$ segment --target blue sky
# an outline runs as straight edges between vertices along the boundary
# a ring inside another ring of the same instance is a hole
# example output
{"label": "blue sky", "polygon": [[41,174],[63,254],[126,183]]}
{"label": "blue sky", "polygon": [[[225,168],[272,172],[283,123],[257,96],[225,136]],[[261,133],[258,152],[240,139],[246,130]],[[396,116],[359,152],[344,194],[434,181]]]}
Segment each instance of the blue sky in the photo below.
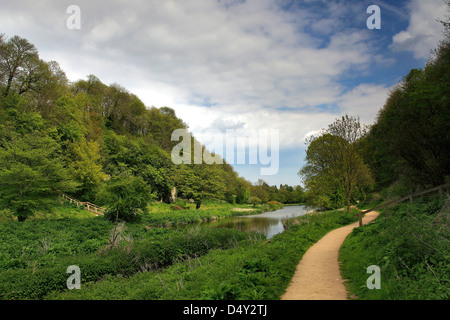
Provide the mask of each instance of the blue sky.
{"label": "blue sky", "polygon": [[[0,0],[1,32],[7,36],[20,35],[35,44],[44,60],[56,60],[72,82],[94,73],[105,84],[117,83],[134,93],[148,106],[170,106],[187,123],[193,132],[203,132],[207,129],[279,130],[279,167],[277,175],[260,176],[260,165],[234,165],[240,175],[253,182],[261,178],[270,184],[301,184],[300,178],[297,173],[303,164],[306,149],[305,137],[315,133],[346,113],[360,117],[363,123],[372,124],[386,99],[389,89],[413,68],[423,67],[442,36],[442,26],[435,20],[449,14],[442,0],[360,1],[336,0],[332,1],[316,0],[291,1],[283,0],[182,0],[156,0],[104,1],[70,0],[10,1]],[[366,11],[370,5],[378,5],[381,10],[381,29],[369,30],[365,24],[370,15]],[[80,29],[68,29],[67,22],[72,16],[66,10],[71,4],[80,8]]]}

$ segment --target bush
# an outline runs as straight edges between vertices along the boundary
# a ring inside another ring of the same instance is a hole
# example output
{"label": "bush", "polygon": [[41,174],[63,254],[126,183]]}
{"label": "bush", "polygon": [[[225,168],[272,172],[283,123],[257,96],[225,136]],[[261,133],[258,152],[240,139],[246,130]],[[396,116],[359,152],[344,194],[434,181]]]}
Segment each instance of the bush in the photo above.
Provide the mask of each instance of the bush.
{"label": "bush", "polygon": [[266,203],[269,205],[269,206],[271,210],[275,210],[279,209],[283,207],[283,204],[279,203],[281,202],[274,201],[270,201]]}
{"label": "bush", "polygon": [[253,196],[248,198],[248,203],[253,205],[253,207],[255,207],[260,204],[262,203],[260,202],[262,202],[260,198]]}

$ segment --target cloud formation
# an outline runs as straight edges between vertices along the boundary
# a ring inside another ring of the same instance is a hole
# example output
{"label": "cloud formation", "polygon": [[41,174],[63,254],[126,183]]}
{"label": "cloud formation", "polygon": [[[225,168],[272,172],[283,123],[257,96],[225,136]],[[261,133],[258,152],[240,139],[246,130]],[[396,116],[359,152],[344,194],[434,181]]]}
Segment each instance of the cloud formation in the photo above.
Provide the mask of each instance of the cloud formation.
{"label": "cloud formation", "polygon": [[[149,106],[170,106],[194,131],[209,128],[222,130],[239,128],[256,130],[264,128],[280,130],[280,150],[304,150],[304,136],[323,128],[344,113],[359,115],[364,123],[373,123],[377,113],[384,103],[389,88],[402,74],[395,69],[397,62],[396,52],[405,51],[413,52],[415,58],[425,58],[441,36],[439,26],[434,20],[442,14],[441,0],[422,1],[418,0],[390,2],[386,1],[314,0],[295,1],[281,0],[199,0],[193,1],[161,0],[140,0],[99,2],[86,0],[36,1],[27,0],[3,2],[0,14],[3,32],[10,36],[17,34],[33,42],[45,60],[57,60],[72,81],[94,74],[107,84],[117,83],[134,93]],[[371,31],[366,28],[367,6],[376,3],[381,7],[383,20],[381,32]],[[67,6],[77,4],[81,11],[81,30],[69,30],[66,26]],[[410,23],[407,27],[397,27],[398,21]]]}
{"label": "cloud formation", "polygon": [[447,12],[447,5],[442,1],[435,0],[431,1],[412,0],[408,7],[411,13],[407,30],[402,31],[393,36],[392,49],[400,51],[409,51],[413,52],[416,58],[428,58],[430,55],[430,50],[435,48],[442,37],[443,27],[436,19],[440,19],[445,20],[445,16]]}

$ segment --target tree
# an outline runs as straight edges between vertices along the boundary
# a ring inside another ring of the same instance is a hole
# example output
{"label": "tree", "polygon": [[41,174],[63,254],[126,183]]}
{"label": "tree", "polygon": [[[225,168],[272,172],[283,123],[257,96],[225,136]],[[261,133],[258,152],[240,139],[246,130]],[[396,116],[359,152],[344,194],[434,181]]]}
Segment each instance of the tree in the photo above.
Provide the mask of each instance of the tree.
{"label": "tree", "polygon": [[303,178],[306,186],[315,190],[313,196],[316,198],[320,196],[324,205],[329,206],[331,202],[331,198],[337,195],[335,192],[341,189],[344,194],[348,212],[350,212],[351,198],[357,187],[364,187],[369,186],[372,182],[369,170],[356,150],[354,144],[360,137],[361,127],[356,118],[345,116],[340,120],[336,120],[329,128],[329,133],[325,133],[320,136],[311,139],[307,150],[306,163],[299,173]]}
{"label": "tree", "polygon": [[[378,114],[377,120],[369,135],[367,151],[375,150],[379,154],[380,160],[392,158],[389,162],[381,163],[372,163],[378,181],[391,183],[400,176],[406,177],[412,186],[418,186],[422,187],[437,186],[445,183],[445,177],[450,174],[450,137],[448,133],[450,129],[450,92],[448,84],[450,69],[450,46],[448,43],[446,49],[442,47],[437,59],[429,63],[425,69],[414,69],[404,78],[403,82],[395,87],[391,92],[385,104]],[[391,169],[387,168],[387,164],[391,164]],[[390,177],[389,171],[395,171]]]}
{"label": "tree", "polygon": [[4,94],[2,95],[7,96],[13,90],[19,93],[26,91],[26,87],[29,87],[32,83],[36,81],[33,77],[33,70],[38,67],[39,62],[40,63],[37,50],[34,45],[30,43],[25,39],[15,36],[6,41],[5,42],[3,34],[0,38],[0,81],[5,84]]}
{"label": "tree", "polygon": [[[450,79],[450,20],[440,21],[445,27],[444,38],[436,49],[424,69],[412,69],[391,91],[367,137],[362,140],[360,146],[366,161],[369,165],[375,177],[378,188],[386,187],[398,181],[403,181],[412,192],[416,188],[424,188],[444,184],[450,177]],[[450,2],[446,1],[448,7]]]}
{"label": "tree", "polygon": [[179,174],[177,184],[177,188],[182,195],[188,198],[192,198],[196,204],[196,209],[200,208],[203,201],[207,199],[223,199],[225,191],[225,186],[218,167],[204,163],[202,164],[197,164],[187,165],[181,164],[178,170]]}
{"label": "tree", "polygon": [[329,133],[341,138],[336,140],[339,153],[338,152],[339,157],[338,161],[342,161],[342,163],[339,167],[340,173],[336,172],[336,177],[343,187],[347,205],[348,212],[350,212],[350,200],[356,188],[363,188],[371,186],[374,182],[369,169],[358,152],[355,143],[368,134],[369,127],[361,124],[359,117],[350,116],[346,114],[329,125],[328,132]]}
{"label": "tree", "polygon": [[81,200],[88,199],[86,200],[94,201],[97,190],[103,183],[107,176],[103,171],[101,163],[101,157],[98,143],[95,141],[87,141],[83,138],[69,145],[69,153],[70,153],[68,161],[69,168],[74,180],[80,183],[80,187],[77,193]]}
{"label": "tree", "polygon": [[33,215],[36,211],[46,209],[50,206],[57,195],[62,192],[74,192],[78,186],[76,182],[70,179],[70,173],[64,165],[59,144],[53,139],[48,134],[43,128],[43,121],[39,114],[19,114],[10,110],[9,114],[14,120],[3,124],[0,133],[0,206],[12,210],[20,222]]}
{"label": "tree", "polygon": [[259,197],[251,196],[248,200],[249,203],[253,205],[253,207],[255,207],[261,203],[262,202],[261,199],[257,198]]}
{"label": "tree", "polygon": [[129,172],[125,171],[113,177],[108,181],[104,190],[100,197],[107,208],[105,215],[106,219],[114,221],[122,220],[125,221],[138,221],[141,217],[141,215],[147,212],[148,203],[154,199],[150,188],[141,177],[134,176]]}
{"label": "tree", "polygon": [[[237,175],[232,166],[225,164],[205,164],[176,167],[169,155],[178,142],[172,141],[171,133],[176,129],[186,129],[188,125],[176,116],[175,110],[169,107],[147,108],[138,97],[117,84],[106,85],[93,75],[71,84],[63,71],[55,61],[46,62],[41,60],[34,45],[17,36],[10,38],[0,35],[0,137],[4,166],[2,173],[4,178],[31,181],[30,177],[20,176],[28,171],[17,169],[20,163],[30,166],[36,176],[45,174],[40,171],[44,162],[51,159],[55,161],[54,179],[60,177],[61,187],[54,185],[54,189],[71,193],[80,199],[98,202],[97,194],[104,186],[113,193],[111,181],[105,182],[106,175],[113,177],[116,185],[120,186],[116,178],[127,172],[135,177],[139,175],[158,199],[168,202],[174,186],[181,196],[194,198],[198,209],[205,199],[226,199],[231,202],[245,203],[249,196],[250,183]],[[19,156],[17,162],[12,155],[14,147],[33,152],[39,149],[44,158],[34,155],[25,160]],[[43,197],[48,197],[35,186],[21,186],[27,190],[31,188]],[[78,189],[63,187],[63,182],[80,185]],[[14,182],[4,183],[0,181],[2,191]],[[50,142],[47,150],[40,140]],[[133,187],[120,183],[125,191]],[[264,191],[273,195],[275,187]],[[116,203],[110,206],[117,209]],[[201,151],[207,151],[203,145]],[[139,181],[132,180],[139,186]],[[36,202],[36,208],[41,206]],[[14,167],[14,174],[10,172]]]}

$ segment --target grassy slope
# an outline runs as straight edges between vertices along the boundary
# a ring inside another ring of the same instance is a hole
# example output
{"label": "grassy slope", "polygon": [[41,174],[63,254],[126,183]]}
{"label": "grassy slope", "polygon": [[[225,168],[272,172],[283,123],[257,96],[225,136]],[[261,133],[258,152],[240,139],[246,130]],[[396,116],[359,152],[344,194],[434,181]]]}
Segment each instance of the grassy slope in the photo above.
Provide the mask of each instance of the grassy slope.
{"label": "grassy slope", "polygon": [[[363,227],[354,229],[344,243],[340,250],[341,271],[344,278],[349,279],[347,286],[352,295],[360,299],[398,300],[411,299],[450,299],[450,252],[448,242],[448,210],[437,218],[443,204],[436,199],[418,199],[412,207],[407,202],[390,208],[388,218],[382,210],[380,217],[373,223]],[[370,274],[366,273],[367,268],[372,265],[380,266],[381,272],[381,289],[368,290],[366,282]]]}

